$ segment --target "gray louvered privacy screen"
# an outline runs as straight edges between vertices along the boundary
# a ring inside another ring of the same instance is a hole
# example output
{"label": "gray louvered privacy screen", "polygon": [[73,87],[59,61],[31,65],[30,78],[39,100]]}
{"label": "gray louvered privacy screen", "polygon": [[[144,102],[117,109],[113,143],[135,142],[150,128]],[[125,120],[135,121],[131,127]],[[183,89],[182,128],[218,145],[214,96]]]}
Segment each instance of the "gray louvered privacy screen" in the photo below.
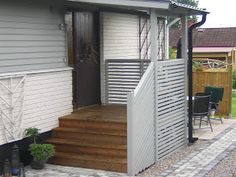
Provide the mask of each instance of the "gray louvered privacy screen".
{"label": "gray louvered privacy screen", "polygon": [[185,90],[186,84],[185,61],[182,59],[177,59],[175,60],[159,61],[155,64],[151,62],[135,90],[128,94],[127,109],[128,114],[127,118],[128,126],[128,171],[129,175],[133,175],[137,174],[159,160],[182,146],[186,145],[187,141],[186,130],[187,130],[186,99]]}
{"label": "gray louvered privacy screen", "polygon": [[156,114],[157,112],[156,119],[157,119],[156,123],[157,135],[156,139],[157,159],[159,159],[165,156],[174,151],[180,147],[186,144],[187,139],[186,136],[186,109],[185,105],[186,101],[185,90],[185,64],[184,60],[180,59],[175,60],[163,61],[157,63],[157,79],[156,83],[157,85],[156,90],[157,88],[156,110]]}
{"label": "gray louvered privacy screen", "polygon": [[106,71],[105,75],[106,103],[119,104],[126,104],[127,100],[127,93],[130,92],[135,89],[139,82],[148,65],[150,62],[150,60],[130,59],[107,59],[105,62]]}

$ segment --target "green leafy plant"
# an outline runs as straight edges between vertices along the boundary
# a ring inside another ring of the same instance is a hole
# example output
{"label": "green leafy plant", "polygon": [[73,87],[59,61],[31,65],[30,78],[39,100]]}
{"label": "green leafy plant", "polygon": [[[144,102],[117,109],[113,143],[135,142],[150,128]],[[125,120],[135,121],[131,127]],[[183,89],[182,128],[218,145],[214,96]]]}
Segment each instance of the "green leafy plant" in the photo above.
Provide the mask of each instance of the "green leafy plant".
{"label": "green leafy plant", "polygon": [[39,135],[39,129],[35,128],[29,128],[24,131],[27,133],[25,133],[27,137],[28,137],[32,138],[34,143],[36,144],[36,141]]}
{"label": "green leafy plant", "polygon": [[53,145],[51,144],[41,144],[37,143],[37,139],[39,135],[39,129],[35,128],[29,128],[25,130],[25,135],[28,137],[32,138],[33,142],[29,147],[30,154],[32,155],[33,159],[32,164],[31,162],[31,167],[34,169],[42,169],[44,168],[44,164],[48,161],[47,160],[55,154],[55,149]]}
{"label": "green leafy plant", "polygon": [[232,85],[233,89],[236,89],[236,70],[234,70],[233,73],[233,81]]}
{"label": "green leafy plant", "polygon": [[171,59],[175,59],[176,58],[176,54],[173,48],[171,47],[169,47],[169,58]]}
{"label": "green leafy plant", "polygon": [[35,144],[31,144],[29,148],[31,156],[32,155],[34,159],[35,160],[39,161],[46,160],[54,155],[55,151],[54,146],[51,144],[37,144],[33,143]]}

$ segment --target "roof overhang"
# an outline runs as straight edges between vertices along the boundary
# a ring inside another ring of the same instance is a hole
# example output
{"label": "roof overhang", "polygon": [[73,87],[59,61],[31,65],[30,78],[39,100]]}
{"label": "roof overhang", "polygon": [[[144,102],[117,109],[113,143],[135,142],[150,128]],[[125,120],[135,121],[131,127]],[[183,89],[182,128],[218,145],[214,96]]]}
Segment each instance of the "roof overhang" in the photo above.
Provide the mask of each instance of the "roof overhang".
{"label": "roof overhang", "polygon": [[158,10],[158,14],[166,16],[172,16],[191,15],[195,15],[199,14],[208,13],[204,9],[196,8],[191,6],[178,3],[174,2],[170,0],[95,0],[66,0],[66,4],[68,8],[73,8],[81,6],[93,7],[93,8],[97,6],[99,9],[108,8],[114,9],[114,8],[118,9],[136,11],[149,11],[150,9],[154,9]]}
{"label": "roof overhang", "polygon": [[194,53],[228,53],[235,49],[234,47],[194,47],[193,50]]}
{"label": "roof overhang", "polygon": [[207,14],[210,12],[208,12],[204,9],[199,8],[197,7],[193,7],[193,6],[180,3],[175,2],[171,0],[170,3],[170,7],[168,8],[178,14],[179,13],[185,14],[188,15],[194,15],[205,14],[203,13]]}
{"label": "roof overhang", "polygon": [[155,8],[162,9],[168,9],[169,5],[170,4],[166,1],[150,1],[132,0],[95,0],[67,0],[70,2],[74,2],[85,3],[93,5],[102,5],[114,7],[132,8],[139,9]]}

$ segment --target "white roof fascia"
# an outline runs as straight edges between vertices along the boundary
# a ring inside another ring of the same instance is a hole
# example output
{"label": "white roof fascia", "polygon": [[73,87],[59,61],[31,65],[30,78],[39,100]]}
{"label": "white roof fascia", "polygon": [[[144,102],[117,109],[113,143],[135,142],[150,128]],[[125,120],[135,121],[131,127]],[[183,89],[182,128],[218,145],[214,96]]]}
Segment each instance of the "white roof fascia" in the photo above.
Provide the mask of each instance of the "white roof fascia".
{"label": "white roof fascia", "polygon": [[189,5],[176,2],[172,0],[170,1],[171,3],[171,5],[175,5],[181,8],[187,9],[191,10],[189,9],[196,11],[206,13],[210,13],[205,10],[207,9],[204,9],[196,7]]}
{"label": "white roof fascia", "polygon": [[130,0],[67,0],[70,2],[75,2],[88,3],[100,5],[107,5],[122,6],[129,7],[140,8],[144,8],[165,9],[169,9],[170,2],[166,1],[168,2],[161,1],[163,2],[153,1],[148,1]]}

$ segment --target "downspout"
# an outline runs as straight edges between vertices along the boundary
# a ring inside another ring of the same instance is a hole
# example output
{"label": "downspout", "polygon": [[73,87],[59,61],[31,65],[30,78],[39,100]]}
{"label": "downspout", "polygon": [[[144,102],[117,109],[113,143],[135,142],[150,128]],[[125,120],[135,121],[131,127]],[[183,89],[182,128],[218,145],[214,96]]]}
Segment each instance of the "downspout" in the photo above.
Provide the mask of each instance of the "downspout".
{"label": "downspout", "polygon": [[189,126],[188,131],[189,143],[191,144],[195,142],[198,138],[193,137],[193,132],[192,119],[193,113],[192,94],[193,89],[192,86],[193,79],[192,78],[192,62],[193,42],[193,34],[192,34],[194,29],[201,26],[202,25],[206,22],[207,13],[203,13],[205,14],[202,14],[202,19],[201,21],[190,26],[188,30],[188,45],[189,43],[188,50],[188,55],[189,59],[188,66],[188,92],[189,97],[188,108],[188,117],[189,121],[188,128]]}

